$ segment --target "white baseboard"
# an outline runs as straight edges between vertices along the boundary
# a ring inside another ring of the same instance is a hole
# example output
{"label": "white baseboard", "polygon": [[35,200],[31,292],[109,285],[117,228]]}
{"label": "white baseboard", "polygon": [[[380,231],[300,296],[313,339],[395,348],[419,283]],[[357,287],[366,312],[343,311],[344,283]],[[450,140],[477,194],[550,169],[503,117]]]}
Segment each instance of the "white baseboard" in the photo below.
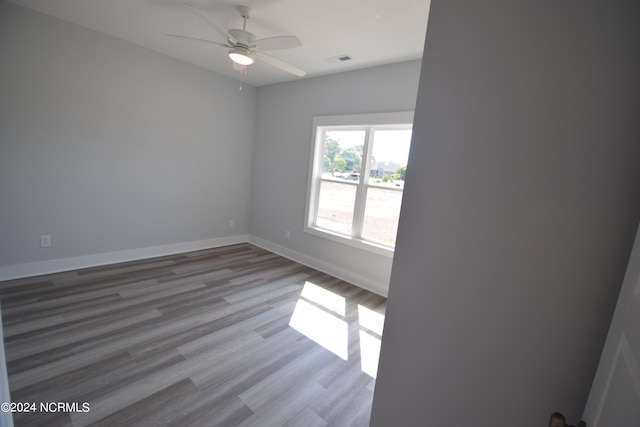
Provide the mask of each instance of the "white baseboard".
{"label": "white baseboard", "polygon": [[250,243],[294,261],[331,275],[382,296],[387,297],[388,293],[388,283],[377,282],[349,270],[345,269],[285,247],[249,234],[248,239]]}
{"label": "white baseboard", "polygon": [[61,259],[56,259],[4,266],[0,266],[0,281],[30,277],[85,268],[169,255],[247,242],[249,237],[245,234],[232,236],[157,246],[95,254]]}
{"label": "white baseboard", "polygon": [[24,278],[111,264],[169,255],[248,242],[294,261],[326,273],[382,296],[386,297],[388,292],[388,284],[372,280],[354,272],[257,237],[252,235],[236,235],[226,237],[216,238],[150,247],[110,252],[60,259],[49,260],[4,266],[0,266],[0,281]]}

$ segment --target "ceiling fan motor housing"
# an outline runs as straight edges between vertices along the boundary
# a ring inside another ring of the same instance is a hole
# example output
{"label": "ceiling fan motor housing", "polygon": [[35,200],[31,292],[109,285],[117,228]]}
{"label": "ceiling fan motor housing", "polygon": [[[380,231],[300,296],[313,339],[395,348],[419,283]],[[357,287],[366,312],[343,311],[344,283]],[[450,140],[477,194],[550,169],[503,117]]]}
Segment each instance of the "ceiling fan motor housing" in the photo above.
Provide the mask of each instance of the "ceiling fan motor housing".
{"label": "ceiling fan motor housing", "polygon": [[[234,37],[237,42],[235,45],[243,47],[249,49],[253,46],[256,39],[255,35],[245,30],[235,29],[231,29],[227,31]],[[229,42],[232,44],[234,43]]]}

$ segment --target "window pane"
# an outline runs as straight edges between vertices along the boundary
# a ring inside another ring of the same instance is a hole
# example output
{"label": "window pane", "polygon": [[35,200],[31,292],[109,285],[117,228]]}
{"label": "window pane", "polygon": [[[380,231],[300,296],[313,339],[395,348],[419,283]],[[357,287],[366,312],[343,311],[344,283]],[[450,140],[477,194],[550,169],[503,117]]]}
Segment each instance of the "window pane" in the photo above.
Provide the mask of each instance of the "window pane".
{"label": "window pane", "polygon": [[395,245],[400,210],[402,198],[402,192],[398,191],[369,187],[367,191],[367,195],[362,233],[362,237],[366,239],[375,241],[390,245]]}
{"label": "window pane", "polygon": [[351,235],[354,206],[355,204],[356,186],[334,182],[321,181],[317,217],[316,226],[349,235]]}
{"label": "window pane", "polygon": [[359,181],[362,163],[362,156],[366,132],[363,130],[332,130],[326,132],[325,137],[323,168],[323,178],[329,175],[334,178],[341,179],[347,179],[353,181]]}
{"label": "window pane", "polygon": [[410,145],[412,130],[408,129],[405,130],[376,130],[374,135],[370,167],[371,182],[381,185],[386,185],[403,186]]}

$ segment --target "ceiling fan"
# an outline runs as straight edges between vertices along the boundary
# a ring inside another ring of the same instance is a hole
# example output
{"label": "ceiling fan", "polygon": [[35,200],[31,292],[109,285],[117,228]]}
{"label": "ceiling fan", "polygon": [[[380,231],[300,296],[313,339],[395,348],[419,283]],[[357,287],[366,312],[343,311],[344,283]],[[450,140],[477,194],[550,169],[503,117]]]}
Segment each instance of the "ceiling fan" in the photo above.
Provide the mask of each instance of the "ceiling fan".
{"label": "ceiling fan", "polygon": [[221,43],[215,41],[174,34],[166,34],[168,36],[203,42],[229,48],[228,55],[233,62],[234,68],[243,71],[257,59],[279,69],[301,77],[305,75],[304,71],[286,62],[272,56],[265,54],[261,51],[281,50],[302,46],[300,40],[294,36],[279,36],[256,39],[255,35],[246,30],[246,24],[251,15],[251,9],[246,6],[237,6],[238,11],[243,18],[243,29],[226,29],[200,9],[192,4],[184,3],[184,5],[190,9],[208,24],[225,37],[227,44]]}

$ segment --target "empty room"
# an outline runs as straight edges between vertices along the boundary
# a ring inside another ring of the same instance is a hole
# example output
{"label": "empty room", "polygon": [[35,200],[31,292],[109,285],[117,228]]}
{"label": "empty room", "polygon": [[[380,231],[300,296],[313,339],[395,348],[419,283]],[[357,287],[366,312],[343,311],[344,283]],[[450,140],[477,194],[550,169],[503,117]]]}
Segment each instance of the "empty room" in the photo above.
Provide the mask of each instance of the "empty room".
{"label": "empty room", "polygon": [[636,426],[640,420],[640,248],[634,247],[640,211],[640,34],[638,5],[625,0],[606,3],[437,0],[299,2],[294,0],[198,1],[0,0],[0,292],[3,346],[0,352],[1,426],[327,426],[546,425],[552,412],[562,413],[567,425]]}

